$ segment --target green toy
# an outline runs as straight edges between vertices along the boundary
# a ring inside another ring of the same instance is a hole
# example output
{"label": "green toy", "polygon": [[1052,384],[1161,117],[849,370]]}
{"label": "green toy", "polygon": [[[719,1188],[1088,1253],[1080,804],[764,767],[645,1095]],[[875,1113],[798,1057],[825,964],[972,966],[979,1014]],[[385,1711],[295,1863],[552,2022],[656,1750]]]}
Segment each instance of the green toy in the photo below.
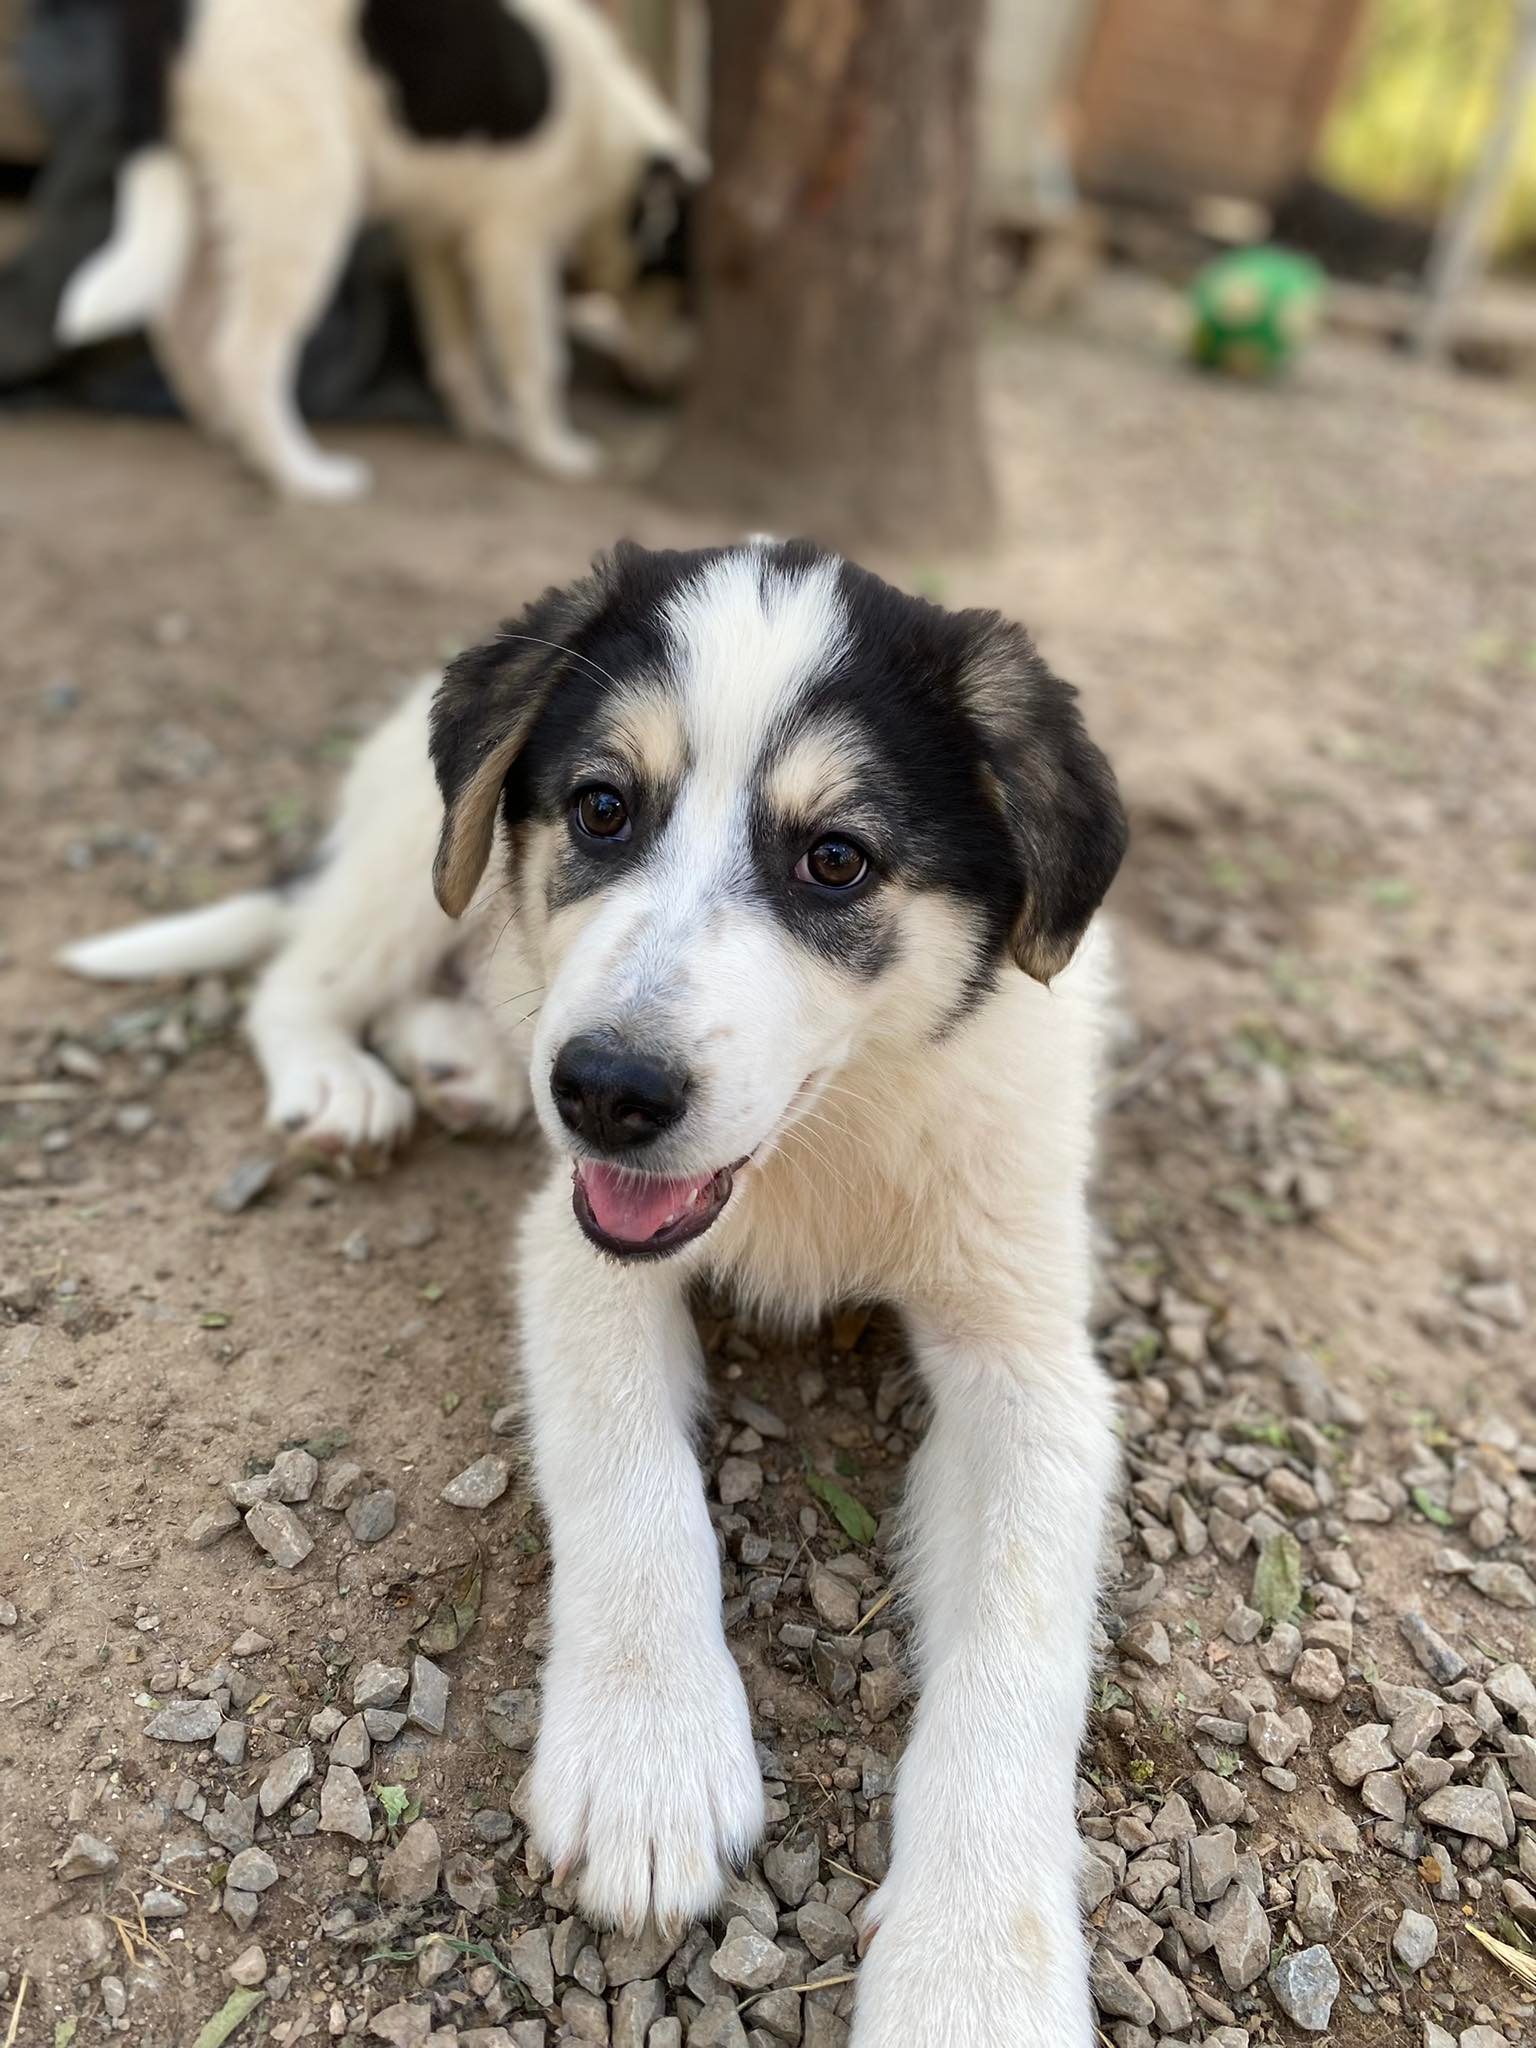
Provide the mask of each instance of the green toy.
{"label": "green toy", "polygon": [[1288,367],[1315,331],[1321,315],[1325,276],[1311,259],[1271,245],[1239,250],[1214,260],[1197,275],[1189,290],[1193,317],[1190,347],[1195,362],[1245,378],[1269,377]]}

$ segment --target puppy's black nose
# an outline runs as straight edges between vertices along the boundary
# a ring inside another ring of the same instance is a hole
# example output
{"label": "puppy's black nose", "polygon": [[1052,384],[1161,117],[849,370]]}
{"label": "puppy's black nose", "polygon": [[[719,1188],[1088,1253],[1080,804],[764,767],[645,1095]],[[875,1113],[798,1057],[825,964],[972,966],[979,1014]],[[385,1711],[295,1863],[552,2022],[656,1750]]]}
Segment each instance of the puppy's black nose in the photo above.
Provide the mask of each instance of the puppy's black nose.
{"label": "puppy's black nose", "polygon": [[551,1091],[559,1116],[567,1128],[598,1150],[609,1152],[630,1150],[649,1143],[681,1118],[686,1108],[687,1080],[652,1056],[631,1050],[607,1034],[593,1033],[570,1039],[558,1054],[551,1076]]}

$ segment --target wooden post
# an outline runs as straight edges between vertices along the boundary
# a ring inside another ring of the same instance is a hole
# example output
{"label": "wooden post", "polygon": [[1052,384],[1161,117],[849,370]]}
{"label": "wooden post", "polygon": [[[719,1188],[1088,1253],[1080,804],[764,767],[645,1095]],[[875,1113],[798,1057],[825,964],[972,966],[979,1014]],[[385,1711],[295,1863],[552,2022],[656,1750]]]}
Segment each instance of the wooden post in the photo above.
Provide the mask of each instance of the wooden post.
{"label": "wooden post", "polygon": [[1428,265],[1424,311],[1413,340],[1417,351],[1430,357],[1448,353],[1454,319],[1465,294],[1478,280],[1486,262],[1496,208],[1504,192],[1508,171],[1518,146],[1527,109],[1536,93],[1536,0],[1522,0],[1513,26],[1512,42],[1502,96],[1477,161],[1455,201],[1442,218]]}

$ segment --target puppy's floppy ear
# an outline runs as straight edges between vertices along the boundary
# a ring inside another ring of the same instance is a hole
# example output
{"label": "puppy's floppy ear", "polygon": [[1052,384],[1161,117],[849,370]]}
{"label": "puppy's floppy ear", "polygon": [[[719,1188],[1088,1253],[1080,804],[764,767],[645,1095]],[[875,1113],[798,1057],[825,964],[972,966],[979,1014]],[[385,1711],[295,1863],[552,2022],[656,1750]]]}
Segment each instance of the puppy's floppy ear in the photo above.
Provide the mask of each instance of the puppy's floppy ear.
{"label": "puppy's floppy ear", "polygon": [[506,622],[490,640],[457,656],[448,666],[432,703],[429,748],[445,808],[433,873],[434,892],[443,911],[456,919],[468,907],[490,855],[502,788],[549,694],[569,666],[573,641],[599,611],[606,595],[606,570],[600,564],[595,574],[568,587],[548,589],[522,616]]}
{"label": "puppy's floppy ear", "polygon": [[1024,630],[992,613],[963,614],[972,631],[971,651],[961,685],[983,741],[983,781],[1004,819],[1020,872],[1021,895],[1011,934],[1011,949],[1019,967],[1044,984],[1066,967],[1118,869],[1127,845],[1128,829],[1114,774],[1104,753],[1089,739],[1073,688],[1050,671]]}

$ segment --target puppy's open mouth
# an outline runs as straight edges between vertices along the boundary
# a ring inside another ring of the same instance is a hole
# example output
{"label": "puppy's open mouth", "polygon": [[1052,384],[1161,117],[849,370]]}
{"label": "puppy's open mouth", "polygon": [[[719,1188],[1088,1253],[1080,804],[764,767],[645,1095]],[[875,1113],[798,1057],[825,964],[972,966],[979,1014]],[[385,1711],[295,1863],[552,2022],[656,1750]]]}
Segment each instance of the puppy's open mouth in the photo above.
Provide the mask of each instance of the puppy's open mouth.
{"label": "puppy's open mouth", "polygon": [[746,1160],[711,1173],[684,1179],[662,1179],[601,1163],[580,1162],[573,1172],[573,1208],[578,1222],[590,1241],[613,1256],[630,1259],[666,1256],[707,1232],[724,1209],[732,1193],[735,1173]]}

